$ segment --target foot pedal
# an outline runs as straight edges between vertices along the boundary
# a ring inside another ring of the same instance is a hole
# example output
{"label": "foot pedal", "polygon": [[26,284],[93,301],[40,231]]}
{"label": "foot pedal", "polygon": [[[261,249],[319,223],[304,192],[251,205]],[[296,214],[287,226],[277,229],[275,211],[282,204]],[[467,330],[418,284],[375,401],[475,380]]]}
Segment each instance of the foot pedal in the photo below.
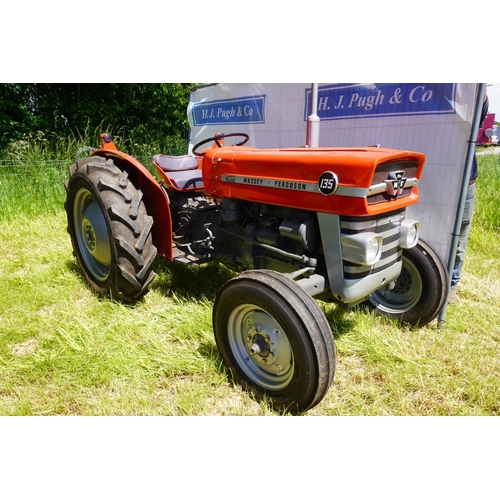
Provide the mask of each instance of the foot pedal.
{"label": "foot pedal", "polygon": [[193,255],[185,253],[185,252],[174,246],[173,251],[173,261],[176,262],[181,263],[185,265],[195,265],[195,266],[202,262],[201,259]]}

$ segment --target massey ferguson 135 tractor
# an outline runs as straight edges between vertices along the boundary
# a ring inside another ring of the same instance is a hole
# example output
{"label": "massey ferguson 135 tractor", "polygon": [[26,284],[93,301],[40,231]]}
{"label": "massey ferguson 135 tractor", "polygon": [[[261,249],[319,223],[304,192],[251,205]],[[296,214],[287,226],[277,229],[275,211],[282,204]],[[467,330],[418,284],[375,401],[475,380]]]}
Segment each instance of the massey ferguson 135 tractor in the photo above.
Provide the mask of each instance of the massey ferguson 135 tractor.
{"label": "massey ferguson 135 tractor", "polygon": [[239,273],[219,290],[213,307],[213,325],[216,343],[227,366],[242,386],[260,399],[266,397],[274,409],[298,414],[318,404],[326,394],[334,376],[336,352],[330,325],[314,298],[350,307],[362,303],[382,314],[412,325],[423,325],[434,319],[446,302],[447,272],[438,255],[419,238],[419,222],[406,218],[405,208],[419,200],[418,185],[426,157],[420,153],[378,148],[314,148],[260,149],[246,146],[248,134],[219,134],[195,145],[191,155],[176,157],[157,155],[152,158],[160,182],[135,158],[117,150],[109,134],[101,134],[102,147],[70,167],[65,207],[72,244],[84,277],[95,291],[130,303],[145,295],[154,277],[153,264],[157,253],[173,261],[194,265],[217,260]]}

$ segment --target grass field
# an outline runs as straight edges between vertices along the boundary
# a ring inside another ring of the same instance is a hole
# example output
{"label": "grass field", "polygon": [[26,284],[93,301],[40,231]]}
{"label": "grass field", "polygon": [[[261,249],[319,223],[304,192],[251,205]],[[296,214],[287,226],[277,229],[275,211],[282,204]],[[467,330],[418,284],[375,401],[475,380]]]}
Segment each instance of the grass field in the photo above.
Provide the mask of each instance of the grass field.
{"label": "grass field", "polygon": [[[50,157],[42,150],[17,160],[11,155],[0,162],[0,399],[0,415],[275,415],[264,405],[258,403],[232,383],[218,353],[212,331],[211,314],[216,291],[232,274],[219,264],[192,269],[158,259],[155,264],[157,277],[145,299],[131,306],[93,295],[79,272],[66,229],[63,186],[71,156],[64,150]],[[328,395],[309,415],[500,415],[500,272],[500,210],[498,200],[500,189],[500,163],[497,154],[479,157],[480,172],[476,213],[459,294],[461,304],[448,306],[445,327],[438,330],[436,322],[419,329],[402,328],[387,319],[376,317],[365,311],[344,311],[320,302],[334,333],[338,355],[336,376]]]}

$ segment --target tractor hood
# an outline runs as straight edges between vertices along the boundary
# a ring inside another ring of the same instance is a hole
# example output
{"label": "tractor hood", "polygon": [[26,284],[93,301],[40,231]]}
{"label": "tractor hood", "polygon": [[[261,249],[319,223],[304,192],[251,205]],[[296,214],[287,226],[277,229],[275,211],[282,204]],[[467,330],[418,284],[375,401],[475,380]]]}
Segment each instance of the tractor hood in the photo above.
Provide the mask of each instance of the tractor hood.
{"label": "tractor hood", "polygon": [[361,148],[302,148],[262,149],[234,146],[208,149],[203,159],[203,176],[207,193],[217,197],[227,197],[272,204],[293,206],[297,208],[329,213],[342,213],[348,215],[374,215],[388,209],[387,204],[394,210],[418,202],[418,182],[423,170],[425,155],[421,153],[373,147]]}

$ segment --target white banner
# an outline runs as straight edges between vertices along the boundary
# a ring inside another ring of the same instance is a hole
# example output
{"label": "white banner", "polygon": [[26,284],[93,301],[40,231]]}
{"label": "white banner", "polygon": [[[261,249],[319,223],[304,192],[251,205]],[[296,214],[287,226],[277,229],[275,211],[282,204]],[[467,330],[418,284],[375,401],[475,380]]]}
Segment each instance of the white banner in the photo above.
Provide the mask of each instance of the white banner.
{"label": "white banner", "polygon": [[[447,266],[473,118],[477,84],[459,84],[391,83],[387,84],[318,84],[318,115],[320,119],[320,147],[359,147],[378,144],[383,147],[426,153],[427,160],[420,186],[421,201],[408,209],[408,216],[422,222],[422,238],[438,252]],[[193,91],[188,109],[191,146],[218,133],[244,132],[250,136],[249,145],[265,148],[305,146],[307,118],[310,113],[311,84],[233,84],[206,85]]]}

